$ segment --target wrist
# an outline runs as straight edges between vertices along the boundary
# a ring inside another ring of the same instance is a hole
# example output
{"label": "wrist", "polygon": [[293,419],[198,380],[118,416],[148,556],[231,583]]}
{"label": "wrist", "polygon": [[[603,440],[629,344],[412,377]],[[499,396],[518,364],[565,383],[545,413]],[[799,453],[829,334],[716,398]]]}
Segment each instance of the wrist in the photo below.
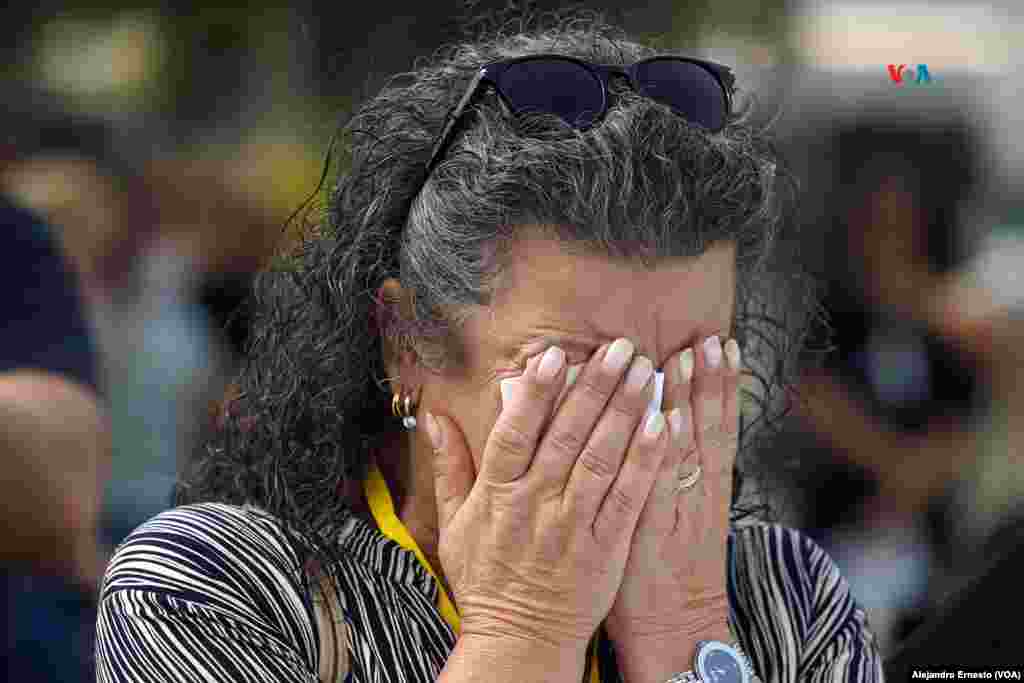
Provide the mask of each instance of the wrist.
{"label": "wrist", "polygon": [[608,630],[608,634],[614,645],[616,661],[626,683],[664,683],[674,674],[693,669],[699,643],[710,639],[732,644],[736,639],[729,626],[727,610],[708,613],[702,616],[693,616],[686,626],[671,630],[640,633]]}
{"label": "wrist", "polygon": [[448,683],[459,683],[471,681],[486,681],[490,683],[519,682],[523,680],[558,683],[581,680],[584,671],[587,643],[558,644],[530,638],[468,634],[463,633],[459,638],[438,681]]}

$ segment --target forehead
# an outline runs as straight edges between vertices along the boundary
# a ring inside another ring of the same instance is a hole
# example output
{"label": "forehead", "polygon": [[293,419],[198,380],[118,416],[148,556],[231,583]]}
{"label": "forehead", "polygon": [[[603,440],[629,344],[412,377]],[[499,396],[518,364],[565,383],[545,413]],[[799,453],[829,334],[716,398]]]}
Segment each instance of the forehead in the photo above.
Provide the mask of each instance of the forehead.
{"label": "forehead", "polygon": [[734,246],[730,243],[717,244],[698,257],[665,259],[651,269],[601,255],[570,253],[552,238],[530,237],[518,240],[512,247],[507,269],[492,300],[489,313],[467,329],[477,342],[493,349],[500,357],[518,357],[540,352],[548,343],[558,343],[570,351],[572,346],[592,350],[603,343],[624,335],[636,344],[639,353],[649,356],[658,366],[674,352],[709,334],[728,334],[732,316],[735,282]]}

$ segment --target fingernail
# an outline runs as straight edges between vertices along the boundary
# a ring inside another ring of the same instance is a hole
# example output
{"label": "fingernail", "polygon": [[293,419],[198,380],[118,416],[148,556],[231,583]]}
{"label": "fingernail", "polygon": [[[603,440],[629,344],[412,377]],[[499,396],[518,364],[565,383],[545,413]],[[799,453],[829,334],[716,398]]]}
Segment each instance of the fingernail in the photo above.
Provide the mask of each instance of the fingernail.
{"label": "fingernail", "polygon": [[442,434],[439,426],[433,415],[429,411],[426,414],[426,429],[433,448],[436,450],[442,448]]}
{"label": "fingernail", "polygon": [[583,365],[578,363],[577,365],[573,365],[568,368],[566,374],[566,380],[565,385],[566,389],[572,386],[575,382]]}
{"label": "fingernail", "polygon": [[647,436],[654,438],[658,437],[664,429],[666,421],[664,415],[661,411],[657,411],[646,420],[644,431]]}
{"label": "fingernail", "polygon": [[637,394],[641,392],[648,382],[653,372],[653,365],[651,361],[645,357],[641,356],[634,359],[633,363],[627,375],[625,386],[626,391],[633,394]]}
{"label": "fingernail", "polygon": [[634,346],[628,339],[621,338],[614,341],[607,350],[603,362],[603,367],[609,374],[616,374],[622,371],[633,355],[635,349]]}
{"label": "fingernail", "polygon": [[582,366],[583,365],[575,365],[569,366],[566,371],[566,378],[565,383],[556,400],[556,407],[561,405],[570,388],[575,382]]}
{"label": "fingernail", "polygon": [[706,339],[703,344],[703,348],[706,362],[709,367],[713,369],[720,366],[722,359],[722,349],[719,336],[715,335]]}
{"label": "fingernail", "polygon": [[673,440],[677,445],[681,444],[682,440],[683,420],[682,413],[679,408],[675,408],[668,414],[668,420],[670,427],[670,433]]}
{"label": "fingernail", "polygon": [[679,367],[680,380],[683,385],[689,383],[693,375],[694,365],[694,353],[692,348],[688,348],[680,354]]}
{"label": "fingernail", "polygon": [[735,339],[729,339],[726,343],[724,349],[729,370],[736,371],[740,369],[741,361],[741,352],[738,344]]}
{"label": "fingernail", "polygon": [[515,377],[511,378],[507,378],[500,381],[500,389],[503,407],[508,405],[510,403],[515,385],[519,378]]}
{"label": "fingernail", "polygon": [[563,351],[558,347],[550,347],[544,354],[537,369],[536,380],[546,384],[553,380],[561,368],[564,363],[565,355]]}

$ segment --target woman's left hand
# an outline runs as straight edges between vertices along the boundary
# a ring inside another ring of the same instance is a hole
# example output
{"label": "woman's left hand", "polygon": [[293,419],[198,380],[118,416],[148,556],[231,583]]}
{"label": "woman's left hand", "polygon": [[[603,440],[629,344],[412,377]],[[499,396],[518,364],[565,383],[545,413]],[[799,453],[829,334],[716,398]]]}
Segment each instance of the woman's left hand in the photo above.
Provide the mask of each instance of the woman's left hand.
{"label": "woman's left hand", "polygon": [[[718,336],[712,336],[696,347],[672,356],[665,365],[665,408],[677,449],[664,460],[657,481],[646,502],[633,537],[624,579],[605,624],[620,660],[635,656],[648,662],[654,654],[672,650],[680,662],[664,663],[665,668],[689,669],[697,641],[707,639],[729,640],[726,567],[733,471],[738,445],[739,416],[740,350],[733,339],[723,347]],[[693,472],[699,464],[702,472],[693,487],[678,491],[679,478]],[[646,679],[640,675],[625,680]]]}

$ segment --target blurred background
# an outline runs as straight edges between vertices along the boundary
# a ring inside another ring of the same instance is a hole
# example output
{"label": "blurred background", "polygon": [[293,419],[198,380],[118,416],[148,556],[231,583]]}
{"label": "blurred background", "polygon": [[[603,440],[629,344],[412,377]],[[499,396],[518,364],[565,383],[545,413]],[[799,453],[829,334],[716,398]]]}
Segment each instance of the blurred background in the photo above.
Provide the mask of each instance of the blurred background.
{"label": "blurred background", "polygon": [[[1024,168],[1024,147],[1015,143],[1024,114],[1017,49],[1024,35],[1019,2],[944,2],[652,1],[628,8],[608,0],[582,3],[525,2],[536,11],[577,6],[600,10],[639,38],[735,65],[740,86],[756,94],[756,120],[774,130],[803,184],[804,251],[821,279],[830,325],[816,331],[807,371],[788,424],[759,455],[778,474],[757,493],[773,503],[781,521],[805,530],[838,561],[864,607],[894,672],[917,650],[937,641],[966,593],[987,581],[1018,549],[1024,474],[1021,376],[1024,281],[1016,276],[1024,249],[1024,213],[1018,181]],[[95,587],[105,555],[138,524],[169,505],[174,475],[205,430],[215,425],[248,330],[244,299],[251,278],[291,236],[286,220],[317,187],[330,138],[344,112],[422,55],[463,37],[480,11],[508,12],[508,3],[447,0],[361,4],[301,0],[286,7],[256,3],[208,8],[169,2],[80,3],[40,1],[7,6],[0,24],[4,98],[0,136],[0,194],[43,218],[80,291],[81,307],[96,354],[95,393],[109,415],[109,458],[100,458],[69,488],[82,518],[73,533],[90,535],[86,559],[58,569],[30,557],[55,551],[33,545],[32,516],[4,521],[17,552],[6,565],[8,680],[89,680]],[[25,499],[47,500],[45,492],[14,483]]]}

